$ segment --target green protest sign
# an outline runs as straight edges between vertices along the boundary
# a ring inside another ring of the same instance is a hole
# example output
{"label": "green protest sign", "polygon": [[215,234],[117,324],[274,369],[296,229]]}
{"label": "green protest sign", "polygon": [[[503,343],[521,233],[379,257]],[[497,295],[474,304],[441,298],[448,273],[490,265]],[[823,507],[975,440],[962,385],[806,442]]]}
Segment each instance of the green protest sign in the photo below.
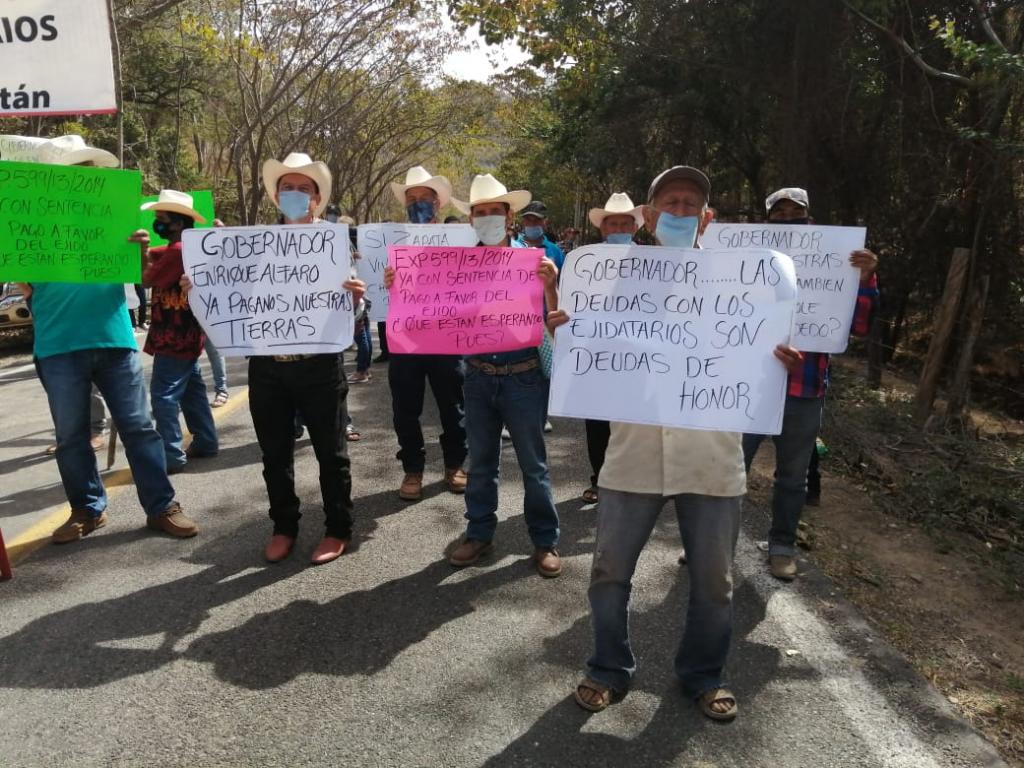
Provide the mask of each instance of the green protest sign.
{"label": "green protest sign", "polygon": [[[195,229],[211,228],[215,217],[213,196],[212,192],[208,190],[187,192],[193,197],[193,208],[207,220],[205,224],[196,223]],[[141,211],[140,220],[140,227],[148,230],[152,247],[166,245],[167,241],[160,237],[154,232],[152,227],[156,212],[151,211]],[[142,198],[141,203],[156,202],[159,196],[149,196]]]}
{"label": "green protest sign", "polygon": [[137,171],[101,169],[92,167],[32,164],[0,161],[0,281],[103,283],[138,283],[142,279],[139,245],[128,242],[128,238],[138,227],[142,175]]}

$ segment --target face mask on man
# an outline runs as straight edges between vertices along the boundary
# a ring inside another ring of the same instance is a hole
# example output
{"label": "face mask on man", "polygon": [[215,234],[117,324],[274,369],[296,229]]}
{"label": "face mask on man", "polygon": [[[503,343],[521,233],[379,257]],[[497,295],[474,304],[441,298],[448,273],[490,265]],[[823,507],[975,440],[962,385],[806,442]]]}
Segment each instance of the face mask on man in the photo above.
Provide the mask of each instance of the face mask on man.
{"label": "face mask on man", "polygon": [[696,244],[699,222],[699,218],[695,216],[680,217],[666,212],[660,212],[656,226],[655,237],[661,246],[691,248]]}
{"label": "face mask on man", "polygon": [[506,236],[506,217],[502,216],[480,216],[474,218],[472,222],[473,227],[480,242],[486,245],[496,245],[502,242]]}
{"label": "face mask on man", "polygon": [[544,228],[541,226],[529,225],[523,227],[523,233],[526,239],[535,241],[543,239],[544,233]]}
{"label": "face mask on man", "polygon": [[429,201],[418,201],[408,204],[407,211],[408,221],[411,223],[420,224],[429,223],[434,217],[434,204]]}
{"label": "face mask on man", "polygon": [[168,235],[170,234],[172,227],[170,222],[159,220],[154,220],[153,226],[153,230],[155,234],[164,239],[168,239]]}
{"label": "face mask on man", "polygon": [[337,223],[339,219],[338,215],[334,214],[327,214],[326,216],[326,220],[331,223]]}
{"label": "face mask on man", "polygon": [[806,225],[810,224],[810,220],[808,216],[803,218],[784,220],[777,220],[769,223],[779,224],[794,225]]}
{"label": "face mask on man", "polygon": [[309,213],[311,198],[310,194],[295,190],[280,192],[278,196],[278,206],[288,221],[298,221],[307,217]]}
{"label": "face mask on man", "polygon": [[629,233],[624,232],[622,233],[609,233],[606,238],[606,243],[616,245],[624,245],[631,244],[633,240],[633,236]]}

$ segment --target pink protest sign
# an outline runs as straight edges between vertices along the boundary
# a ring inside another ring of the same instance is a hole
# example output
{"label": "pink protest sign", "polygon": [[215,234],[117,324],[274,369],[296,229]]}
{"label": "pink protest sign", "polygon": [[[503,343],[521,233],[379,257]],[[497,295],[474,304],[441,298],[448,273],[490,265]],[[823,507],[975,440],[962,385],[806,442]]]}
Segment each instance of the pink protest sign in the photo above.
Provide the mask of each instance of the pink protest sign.
{"label": "pink protest sign", "polygon": [[395,353],[470,355],[509,351],[540,345],[543,332],[543,285],[536,273],[544,250],[526,248],[389,246],[389,265],[397,272],[390,290],[387,326],[388,348]]}

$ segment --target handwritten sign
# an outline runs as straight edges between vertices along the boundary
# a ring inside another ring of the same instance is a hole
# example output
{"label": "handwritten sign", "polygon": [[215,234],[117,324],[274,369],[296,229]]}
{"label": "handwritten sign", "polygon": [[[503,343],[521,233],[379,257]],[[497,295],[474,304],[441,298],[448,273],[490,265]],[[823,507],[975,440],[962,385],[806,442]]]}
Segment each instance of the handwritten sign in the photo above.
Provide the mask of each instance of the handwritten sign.
{"label": "handwritten sign", "polygon": [[107,0],[4,0],[0,27],[0,117],[17,117],[111,113],[117,109]]}
{"label": "handwritten sign", "polygon": [[[215,216],[213,196],[211,191],[207,190],[189,192],[193,199],[193,208],[207,220],[205,224],[196,223],[194,229],[203,229],[212,227]],[[150,246],[155,247],[165,245],[167,241],[153,231],[153,223],[155,219],[155,212],[152,210],[140,211],[140,227],[148,230],[150,237]],[[156,202],[159,196],[148,196],[142,198],[141,203]]]}
{"label": "handwritten sign", "polygon": [[847,347],[855,309],[860,276],[859,270],[849,264],[850,253],[865,246],[866,228],[851,227],[771,224],[727,224],[711,223],[701,239],[703,245],[710,248],[770,248],[791,256],[795,266],[799,294],[790,343],[799,350],[810,352],[843,353]]}
{"label": "handwritten sign", "polygon": [[777,434],[781,431],[787,373],[773,354],[775,346],[788,340],[796,298],[795,275],[790,257],[767,249],[726,251],[634,246],[598,245],[572,250],[561,273],[560,306],[568,312],[571,320],[556,331],[549,412],[556,415],[708,430]]}
{"label": "handwritten sign", "polygon": [[225,356],[246,356],[337,353],[351,345],[354,331],[353,296],[341,287],[351,274],[351,258],[347,225],[317,224],[262,227],[242,227],[186,230],[183,237],[183,262],[193,287],[189,295],[189,306],[214,344]]}
{"label": "handwritten sign", "polygon": [[387,250],[397,276],[392,286],[387,329],[389,351],[394,353],[449,354],[453,355],[484,354],[516,350],[540,345],[543,333],[543,285],[537,275],[537,268],[544,253],[543,249],[486,247],[462,248],[392,246]]}
{"label": "handwritten sign", "polygon": [[374,323],[387,320],[390,295],[383,285],[383,272],[388,263],[388,245],[474,247],[479,240],[469,224],[430,224],[378,223],[361,225],[357,230],[357,249],[361,258],[357,260],[358,275],[367,285],[367,298],[371,301],[370,318]]}
{"label": "handwritten sign", "polygon": [[113,170],[88,167],[44,165],[0,161],[0,280],[31,282],[138,283],[141,278],[141,262],[139,246],[126,240],[138,226],[141,177],[138,171]]}
{"label": "handwritten sign", "polygon": [[16,162],[40,162],[40,149],[49,141],[45,138],[16,135],[0,135],[0,160]]}

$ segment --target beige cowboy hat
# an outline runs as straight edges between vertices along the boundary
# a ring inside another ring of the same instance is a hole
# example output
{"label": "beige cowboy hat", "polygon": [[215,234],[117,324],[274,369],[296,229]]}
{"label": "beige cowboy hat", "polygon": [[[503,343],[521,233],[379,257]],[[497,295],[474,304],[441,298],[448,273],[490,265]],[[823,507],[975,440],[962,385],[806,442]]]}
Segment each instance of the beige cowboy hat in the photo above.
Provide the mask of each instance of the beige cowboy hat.
{"label": "beige cowboy hat", "polygon": [[88,146],[80,135],[71,134],[51,139],[39,146],[39,162],[47,164],[62,165],[77,165],[91,162],[98,167],[117,168],[120,164],[116,156],[104,150]]}
{"label": "beige cowboy hat", "polygon": [[635,206],[628,194],[624,193],[613,193],[608,199],[604,208],[594,208],[590,209],[588,216],[594,227],[600,229],[602,222],[607,216],[616,215],[628,215],[633,217],[636,222],[638,228],[644,226],[643,211],[642,206]]}
{"label": "beige cowboy hat", "polygon": [[304,175],[313,180],[317,186],[320,197],[320,201],[313,213],[315,217],[320,217],[330,202],[332,186],[332,175],[327,165],[319,161],[313,161],[306,153],[292,152],[282,161],[271,159],[265,162],[262,169],[262,175],[265,188],[272,200],[276,198],[278,181],[284,176],[290,174],[299,174]]}
{"label": "beige cowboy hat", "polygon": [[162,211],[180,214],[192,218],[196,223],[203,224],[207,223],[205,218],[194,209],[194,201],[191,195],[176,190],[164,189],[159,194],[158,200],[141,204],[140,209],[144,211]]}
{"label": "beige cowboy hat", "polygon": [[511,192],[490,174],[477,175],[474,178],[470,188],[469,202],[465,202],[452,198],[452,205],[465,214],[469,214],[473,206],[478,204],[496,202],[503,202],[509,205],[512,212],[516,212],[528,205],[532,197],[531,192],[524,190],[516,190]]}
{"label": "beige cowboy hat", "polygon": [[416,166],[407,171],[404,184],[393,181],[390,185],[391,190],[400,204],[405,205],[405,193],[408,189],[416,187],[427,187],[437,192],[440,208],[445,207],[451,199],[452,187],[450,182],[445,176],[437,175],[431,175],[423,166]]}
{"label": "beige cowboy hat", "polygon": [[39,151],[49,140],[44,138],[18,135],[0,135],[0,160],[16,162],[39,162]]}

